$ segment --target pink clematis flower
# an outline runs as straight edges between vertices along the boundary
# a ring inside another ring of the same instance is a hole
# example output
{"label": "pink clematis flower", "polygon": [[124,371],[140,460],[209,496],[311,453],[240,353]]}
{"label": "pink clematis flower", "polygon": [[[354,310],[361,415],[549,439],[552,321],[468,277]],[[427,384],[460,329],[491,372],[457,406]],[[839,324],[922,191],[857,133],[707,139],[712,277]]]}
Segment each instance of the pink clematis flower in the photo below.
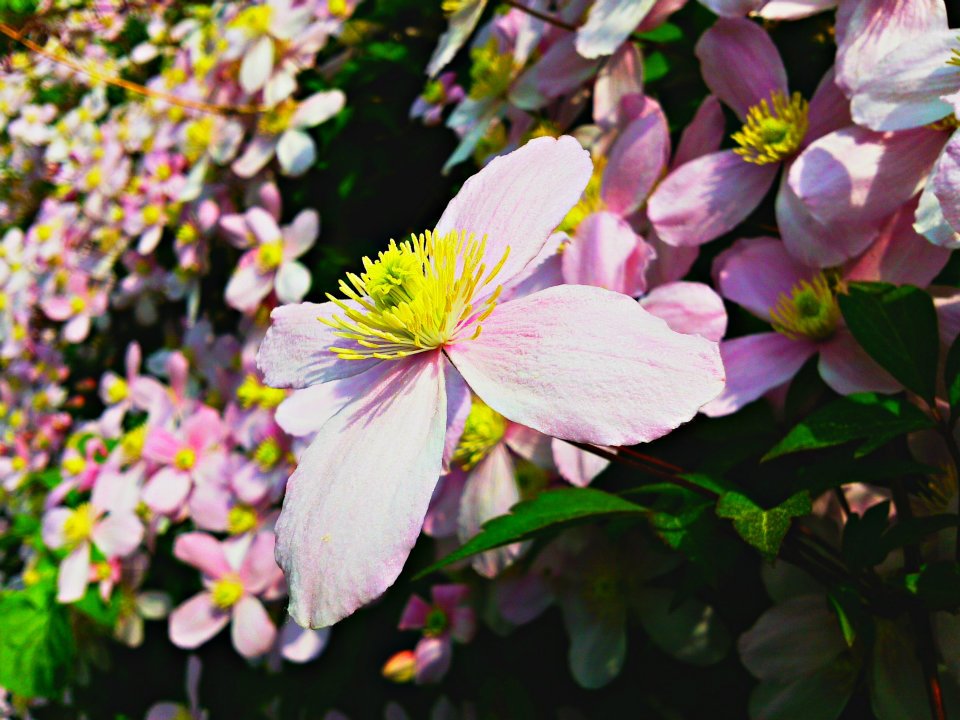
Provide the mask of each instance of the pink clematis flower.
{"label": "pink clematis flower", "polygon": [[252,658],[267,653],[273,645],[277,631],[261,602],[260,597],[274,597],[282,576],[273,558],[275,539],[272,532],[262,532],[250,540],[220,542],[205,533],[194,532],[178,536],[173,552],[178,559],[199,569],[203,573],[205,590],[179,606],[170,615],[169,633],[171,641],[179,647],[193,649],[205,643],[231,622],[231,637],[235,648],[243,657]]}
{"label": "pink clematis flower", "polygon": [[301,388],[297,402],[317,433],[290,480],[278,525],[278,558],[291,586],[291,615],[302,624],[320,627],[332,624],[379,595],[395,581],[417,537],[442,468],[447,427],[464,423],[470,404],[470,390],[505,418],[558,438],[609,445],[632,444],[658,438],[689,419],[722,389],[723,372],[715,342],[674,332],[627,296],[595,287],[560,286],[497,304],[500,287],[519,275],[541,251],[550,234],[579,197],[592,171],[589,156],[573,138],[540,138],[492,162],[467,182],[448,206],[434,231],[383,251],[375,262],[365,259],[365,272],[340,285],[349,299],[276,308],[257,360],[268,385]]}
{"label": "pink clematis flower", "polygon": [[86,338],[90,331],[93,318],[102,316],[107,309],[108,300],[106,292],[102,288],[91,286],[86,276],[78,271],[69,276],[61,293],[44,299],[41,304],[44,313],[52,320],[65,322],[62,331],[64,340],[71,343],[80,343]]}
{"label": "pink clematis flower", "polygon": [[460,584],[435,585],[431,590],[431,604],[416,595],[411,596],[403,612],[399,625],[400,630],[423,630],[423,638],[418,642],[414,651],[415,681],[419,684],[437,682],[448,672],[452,658],[453,642],[465,643],[471,641],[476,628],[476,618],[473,609],[465,603],[470,587]]}
{"label": "pink clematis flower", "polygon": [[128,346],[125,360],[126,372],[124,378],[111,371],[105,372],[101,379],[99,391],[101,399],[107,408],[101,417],[100,424],[105,436],[109,438],[117,438],[122,432],[122,421],[127,412],[133,408],[148,410],[157,402],[157,394],[163,392],[157,381],[140,375],[141,355],[140,345],[135,342]]}
{"label": "pink clematis flower", "polygon": [[58,576],[58,601],[65,603],[73,602],[82,598],[90,580],[110,580],[113,576],[113,568],[107,564],[108,574],[103,573],[99,562],[96,567],[90,562],[93,545],[109,560],[126,556],[135,550],[143,537],[144,529],[135,512],[138,490],[134,477],[118,474],[105,474],[96,483],[89,502],[80,505],[74,509],[59,507],[50,510],[44,515],[42,530],[44,544],[53,549],[65,548],[70,552],[61,564]]}

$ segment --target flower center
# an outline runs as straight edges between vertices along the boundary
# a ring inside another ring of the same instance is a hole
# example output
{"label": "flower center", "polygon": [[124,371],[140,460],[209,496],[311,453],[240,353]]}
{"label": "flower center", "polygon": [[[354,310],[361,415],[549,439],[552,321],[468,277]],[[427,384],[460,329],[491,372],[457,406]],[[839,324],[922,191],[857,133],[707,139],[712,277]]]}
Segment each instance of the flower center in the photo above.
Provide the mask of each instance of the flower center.
{"label": "flower center", "polygon": [[242,408],[249,409],[256,405],[264,409],[274,409],[286,398],[286,390],[265,387],[254,374],[248,374],[236,391],[237,398]]}
{"label": "flower center", "polygon": [[248,505],[240,504],[231,508],[228,513],[227,527],[229,535],[240,535],[257,528],[258,518],[256,511]]}
{"label": "flower center", "polygon": [[602,620],[608,620],[616,618],[622,611],[624,604],[626,591],[619,569],[612,560],[604,560],[595,564],[587,573],[582,586],[582,598],[591,613]]}
{"label": "flower center", "polygon": [[149,204],[142,209],[142,220],[147,225],[154,225],[158,223],[162,216],[162,210],[157,204]]}
{"label": "flower center", "polygon": [[433,638],[441,636],[447,629],[449,625],[449,621],[446,612],[439,607],[435,607],[430,610],[425,619],[423,631],[424,636]]}
{"label": "flower center", "polygon": [[83,312],[86,308],[86,303],[83,297],[76,296],[71,298],[69,302],[70,308],[73,314],[78,314]]}
{"label": "flower center", "polygon": [[792,339],[806,338],[813,340],[824,340],[833,334],[839,322],[840,312],[836,298],[835,279],[833,283],[826,273],[819,273],[810,281],[803,280],[793,286],[789,294],[785,293],[781,294],[775,307],[770,309],[771,322],[775,330]]}
{"label": "flower center", "polygon": [[431,105],[443,105],[446,101],[446,91],[443,82],[438,80],[434,80],[427,83],[422,94],[423,100]]}
{"label": "flower center", "polygon": [[266,34],[269,29],[271,20],[272,10],[268,4],[256,6],[247,8],[240,12],[230,24],[230,26],[245,30],[247,34],[253,37]]}
{"label": "flower center", "polygon": [[558,230],[571,234],[575,231],[579,224],[589,215],[603,210],[605,206],[601,196],[602,179],[607,160],[604,155],[595,160],[592,174],[584,191],[579,201],[567,214],[559,226]]}
{"label": "flower center", "polygon": [[453,461],[459,464],[466,470],[474,468],[502,438],[506,429],[506,419],[475,396],[472,400],[471,409],[465,424],[463,433],[453,455]]}
{"label": "flower center", "polygon": [[[960,48],[953,48],[951,52],[951,57],[947,60],[947,64],[953,66],[960,67]],[[960,40],[960,38],[957,39]]]}
{"label": "flower center", "polygon": [[240,600],[244,592],[243,585],[238,576],[230,575],[217,580],[213,585],[211,589],[212,601],[215,606],[223,610],[229,609]]}
{"label": "flower center", "polygon": [[276,269],[281,265],[283,258],[283,241],[279,240],[266,243],[257,248],[256,263],[259,269],[264,273],[272,271]]}
{"label": "flower center", "polygon": [[120,441],[121,448],[124,455],[127,460],[132,462],[140,459],[146,438],[146,425],[144,424],[124,434]]}
{"label": "flower center", "polygon": [[76,545],[90,538],[92,533],[95,519],[92,505],[89,503],[83,503],[73,510],[64,523],[63,533],[69,545]]}
{"label": "flower center", "polygon": [[328,299],[337,304],[345,315],[319,320],[337,330],[337,335],[354,343],[354,347],[330,347],[342,359],[397,359],[459,341],[476,338],[481,333],[481,324],[494,310],[501,285],[475,309],[473,297],[497,275],[509,253],[508,247],[498,263],[488,272],[484,263],[486,237],[479,241],[466,231],[453,231],[443,236],[428,231],[399,244],[392,240],[387,250],[379,253],[376,262],[363,257],[364,274],[347,273],[349,284],[341,279],[340,291],[360,308],[327,294]]}
{"label": "flower center", "polygon": [[118,403],[126,399],[128,395],[128,384],[124,379],[117,377],[110,382],[106,392],[108,402],[113,405]]}
{"label": "flower center", "polygon": [[186,447],[179,450],[174,457],[174,465],[178,470],[185,471],[192,469],[196,462],[196,452],[191,448]]}
{"label": "flower center", "polygon": [[254,452],[254,459],[261,470],[268,471],[275,467],[283,455],[283,451],[275,437],[269,437],[258,445]]}
{"label": "flower center", "polygon": [[740,131],[733,134],[732,138],[740,147],[734,149],[745,161],[760,165],[778,162],[791,155],[798,149],[807,132],[808,126],[808,104],[799,93],[795,93],[789,98],[781,91],[774,91],[771,95],[773,110],[765,99],[750,108],[747,114],[747,119]]}
{"label": "flower center", "polygon": [[469,97],[475,100],[479,100],[501,96],[506,92],[513,80],[516,70],[513,54],[501,52],[496,38],[491,38],[487,43],[471,50],[472,65],[470,70],[471,86]]}
{"label": "flower center", "polygon": [[278,135],[285,131],[290,125],[297,108],[297,104],[295,100],[288,98],[262,115],[258,123],[258,130],[263,133],[269,135]]}

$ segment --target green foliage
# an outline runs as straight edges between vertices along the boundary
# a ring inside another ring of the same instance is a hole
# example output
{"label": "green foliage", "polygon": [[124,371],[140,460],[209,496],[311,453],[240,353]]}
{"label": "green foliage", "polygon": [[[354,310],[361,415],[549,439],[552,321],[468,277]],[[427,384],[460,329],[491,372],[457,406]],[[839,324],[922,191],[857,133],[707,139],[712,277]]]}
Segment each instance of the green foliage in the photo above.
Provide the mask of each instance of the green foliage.
{"label": "green foliage", "polygon": [[887,553],[881,547],[881,537],[887,528],[890,505],[889,500],[872,506],[861,516],[856,513],[849,514],[843,533],[841,551],[845,561],[850,568],[855,569],[874,566],[882,562]]}
{"label": "green foliage", "polygon": [[956,418],[960,409],[960,335],[954,341],[949,350],[946,358],[944,370],[944,378],[947,394],[947,398],[950,404],[952,415]]}
{"label": "green foliage", "polygon": [[67,608],[56,603],[52,588],[35,586],[27,590],[7,593],[0,598],[0,685],[17,695],[28,697],[55,697],[65,689],[74,660],[75,644]]}
{"label": "green foliage", "polygon": [[467,557],[505,545],[530,538],[548,529],[554,529],[580,520],[629,515],[645,515],[649,513],[648,509],[617,496],[590,488],[570,488],[544,492],[532,500],[520,502],[511,509],[510,514],[495,518],[485,523],[480,532],[457,550],[419,573],[417,577],[421,577]]}
{"label": "green foliage", "polygon": [[731,519],[735,529],[746,542],[758,550],[768,559],[773,559],[779,551],[780,546],[789,529],[792,518],[802,516],[811,512],[812,505],[809,494],[805,492],[798,493],[776,507],[769,509],[763,509],[743,494],[736,492],[727,492],[717,503],[716,512],[719,517]]}
{"label": "green foliage", "polygon": [[6,19],[9,15],[19,16],[32,14],[37,10],[38,0],[0,0],[0,19]]}
{"label": "green foliage", "polygon": [[736,559],[739,545],[735,540],[726,536],[714,511],[714,503],[694,497],[677,513],[656,513],[652,519],[653,529],[665,544],[683,554],[704,581],[714,587],[719,587],[721,578]]}
{"label": "green foliage", "polygon": [[682,29],[676,25],[669,22],[666,22],[649,31],[637,33],[633,36],[643,41],[662,44],[666,44],[680,41],[685,37]]}
{"label": "green foliage", "polygon": [[880,283],[855,283],[850,286],[848,294],[839,296],[839,304],[847,325],[857,341],[872,358],[908,389],[918,394],[929,403],[933,402],[936,390],[936,378],[939,349],[938,322],[932,298],[919,288],[907,285],[897,287]]}
{"label": "green foliage", "polygon": [[765,461],[795,452],[826,448],[857,440],[864,441],[854,455],[862,457],[894,438],[907,433],[934,427],[933,421],[919,409],[902,398],[880,395],[873,393],[860,393],[838,399],[815,412],[792,429],[787,436],[764,456]]}
{"label": "green foliage", "polygon": [[670,64],[667,58],[662,52],[655,51],[643,58],[644,64],[643,74],[645,82],[653,82],[665,77],[670,70]]}
{"label": "green foliage", "polygon": [[109,630],[115,626],[119,614],[122,597],[118,592],[113,593],[107,603],[103,600],[96,585],[91,585],[81,599],[71,605],[72,608],[86,616],[99,625]]}

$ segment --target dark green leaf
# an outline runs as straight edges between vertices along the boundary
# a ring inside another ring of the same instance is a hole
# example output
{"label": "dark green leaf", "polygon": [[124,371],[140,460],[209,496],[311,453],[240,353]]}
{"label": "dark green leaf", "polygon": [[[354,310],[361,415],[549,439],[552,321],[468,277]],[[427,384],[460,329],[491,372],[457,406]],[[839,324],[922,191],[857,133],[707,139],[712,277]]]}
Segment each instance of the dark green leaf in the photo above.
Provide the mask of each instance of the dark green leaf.
{"label": "dark green leaf", "polygon": [[719,517],[731,519],[738,534],[749,544],[757,549],[768,559],[774,558],[779,551],[780,545],[790,526],[791,518],[802,516],[811,512],[811,500],[806,492],[797,493],[782,504],[768,510],[763,509],[747,497],[737,492],[728,492],[719,499],[715,512]]}
{"label": "dark green leaf", "polygon": [[109,601],[104,602],[96,585],[91,585],[81,599],[70,606],[85,615],[98,624],[107,628],[111,628],[115,625],[120,609],[120,593],[113,593]]}
{"label": "dark green leaf", "polygon": [[494,518],[484,524],[480,532],[457,550],[419,573],[418,579],[445,566],[476,554],[531,537],[542,531],[576,521],[602,517],[649,514],[648,509],[617,496],[590,488],[549,490],[533,499],[519,503],[512,508],[510,514]]}
{"label": "dark green leaf", "polygon": [[956,338],[950,348],[946,359],[944,373],[944,378],[947,391],[947,398],[950,404],[952,410],[955,415],[960,411],[960,335]]}
{"label": "dark green leaf", "polygon": [[925,517],[920,517],[901,520],[887,530],[879,540],[884,557],[893,550],[904,546],[919,543],[931,535],[942,530],[960,526],[960,518],[955,514],[942,514]]}
{"label": "dark green leaf", "polygon": [[794,452],[825,448],[856,440],[866,440],[857,455],[866,455],[865,449],[872,450],[879,446],[881,439],[885,442],[900,435],[934,426],[934,422],[918,408],[899,397],[877,395],[873,393],[860,393],[838,399],[818,410],[793,428],[786,437],[765,455],[763,460],[768,460]]}
{"label": "dark green leaf", "polygon": [[644,57],[644,69],[643,74],[645,82],[653,82],[666,76],[670,68],[669,62],[663,53],[656,51]]}
{"label": "dark green leaf", "polygon": [[882,562],[887,553],[882,549],[880,540],[888,525],[890,502],[886,501],[872,506],[862,516],[851,512],[844,527],[841,550],[844,558],[849,567],[859,569],[865,567],[871,567]]}
{"label": "dark green leaf", "polygon": [[73,662],[75,647],[66,607],[55,603],[51,593],[40,595],[41,601],[37,601],[38,594],[23,591],[10,593],[0,599],[0,685],[15,694],[27,697],[55,697],[64,691]]}
{"label": "dark green leaf", "polygon": [[635,34],[636,37],[644,41],[655,43],[667,43],[676,42],[683,39],[683,32],[681,28],[671,23],[667,22],[660,25],[652,30]]}
{"label": "dark green leaf", "polygon": [[921,289],[907,285],[896,287],[885,284],[852,283],[848,293],[839,296],[839,304],[847,325],[857,341],[870,356],[904,386],[932,404],[935,395],[939,345],[938,323],[932,297]]}

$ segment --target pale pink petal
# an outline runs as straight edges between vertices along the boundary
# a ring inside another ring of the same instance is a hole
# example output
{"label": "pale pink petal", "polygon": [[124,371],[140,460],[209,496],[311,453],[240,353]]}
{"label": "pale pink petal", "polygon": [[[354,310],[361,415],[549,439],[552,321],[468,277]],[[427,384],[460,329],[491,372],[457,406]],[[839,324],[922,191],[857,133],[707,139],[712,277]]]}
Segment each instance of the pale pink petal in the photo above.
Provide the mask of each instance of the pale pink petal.
{"label": "pale pink petal", "polygon": [[[505,446],[501,442],[470,472],[461,498],[458,522],[458,536],[461,542],[466,542],[477,534],[485,522],[495,517],[507,514],[510,508],[521,500],[514,472],[514,465]],[[523,543],[513,543],[475,556],[472,560],[472,568],[482,576],[492,578],[514,562],[523,549]]]}
{"label": "pale pink petal", "polygon": [[245,53],[241,66],[239,76],[240,84],[247,93],[253,93],[261,89],[272,74],[274,59],[274,44],[271,38],[265,36],[260,38],[254,46]]}
{"label": "pale pink petal", "polygon": [[[933,244],[946,249],[955,249],[960,247],[960,232],[956,231],[947,221],[943,214],[942,206],[934,191],[934,183],[929,181],[920,195],[916,211],[914,229]],[[942,155],[938,163],[944,159]],[[934,174],[938,170],[935,165]]]}
{"label": "pale pink petal", "polygon": [[822,344],[820,349],[819,372],[825,383],[842,395],[869,391],[887,393],[897,392],[902,389],[901,385],[872,360],[845,328],[840,328],[830,340]]}
{"label": "pale pink petal", "polygon": [[553,461],[553,455],[551,445],[551,438],[531,428],[515,423],[509,423],[502,440],[515,454],[548,472],[556,471]]}
{"label": "pale pink petal", "polygon": [[448,538],[456,534],[460,500],[466,480],[466,475],[463,470],[458,467],[452,467],[449,472],[441,477],[432,497],[423,525],[423,532],[427,535],[434,538]]}
{"label": "pale pink petal", "polygon": [[430,353],[391,363],[394,369],[334,417],[317,434],[288,483],[283,509],[277,524],[277,558],[284,569],[290,589],[290,613],[302,626],[328,627],[381,594],[394,582],[418,536],[441,466],[445,424],[444,371],[442,354]]}
{"label": "pale pink petal", "polygon": [[699,247],[678,247],[664,243],[652,227],[645,237],[648,244],[652,247],[656,257],[646,270],[646,278],[648,285],[655,286],[683,279],[690,271],[700,252]]}
{"label": "pale pink petal", "polygon": [[297,261],[289,261],[281,265],[275,279],[275,289],[278,300],[282,303],[293,303],[301,301],[311,287],[311,276],[307,268]]}
{"label": "pale pink petal", "polygon": [[779,333],[763,333],[733,339],[721,343],[721,352],[727,375],[727,384],[721,395],[703,408],[704,414],[713,417],[728,415],[762,396],[766,392],[789,381],[818,349],[814,343],[803,340],[793,340]]}
{"label": "pale pink petal", "polygon": [[552,451],[553,459],[561,476],[570,483],[578,487],[585,487],[591,483],[593,479],[610,465],[610,460],[581,449],[565,441],[554,439],[552,443]]}
{"label": "pale pink petal", "polygon": [[763,6],[764,0],[700,0],[701,4],[707,7],[717,15],[721,17],[734,18],[741,18]]}
{"label": "pale pink petal", "polygon": [[286,227],[284,234],[285,257],[298,258],[310,249],[314,244],[320,232],[320,216],[315,210],[304,210],[298,214],[290,225]]}
{"label": "pale pink petal", "polygon": [[198,647],[219,633],[228,624],[230,617],[229,612],[219,609],[213,604],[211,594],[203,591],[179,606],[171,614],[169,620],[169,636],[172,643],[181,648],[192,649]]}
{"label": "pale pink petal", "polygon": [[824,135],[852,124],[849,108],[849,101],[836,84],[835,69],[831,68],[825,74],[818,85],[813,96],[810,101],[808,115],[809,128],[803,142],[807,144]]}
{"label": "pale pink petal", "polygon": [[272,531],[266,530],[257,533],[250,544],[239,570],[239,575],[246,591],[255,594],[260,594],[278,582],[282,580],[282,573],[274,558],[275,552],[276,537]]}
{"label": "pale pink petal", "polygon": [[275,242],[281,240],[282,234],[277,222],[271,214],[266,210],[260,207],[253,207],[243,215],[247,225],[259,244],[265,244]]}
{"label": "pale pink petal", "polygon": [[946,221],[953,227],[955,231],[960,232],[960,132],[955,132],[946,146],[938,161],[936,170],[932,180],[934,194],[940,202],[941,210]]}
{"label": "pale pink petal", "polygon": [[699,407],[715,397],[722,389],[723,375],[716,344],[698,337],[678,334],[626,296],[598,288],[583,286],[559,286],[501,305],[485,322],[480,338],[447,347],[446,352],[476,394],[506,418],[559,438],[613,445],[633,444],[658,438],[693,417]]}
{"label": "pale pink petal", "polygon": [[91,324],[91,317],[85,314],[74,317],[65,324],[62,330],[64,340],[71,343],[79,343],[83,341],[89,333]]}
{"label": "pale pink petal", "polygon": [[181,441],[166,429],[158,427],[148,429],[142,452],[144,458],[163,464],[171,464],[176,454],[182,447]]}
{"label": "pale pink petal", "polygon": [[61,562],[58,573],[58,586],[57,601],[61,603],[70,603],[80,600],[86,591],[90,572],[90,543],[82,542]]}
{"label": "pale pink petal", "polygon": [[[624,220],[610,212],[592,213],[580,223],[571,242],[565,247],[561,256],[561,264],[564,281],[569,284],[594,286],[633,295],[637,285],[636,276],[638,270],[631,261],[639,245],[644,243]],[[649,261],[652,250],[645,257]],[[643,268],[638,268],[642,279]]]}
{"label": "pale pink petal", "polygon": [[810,279],[815,271],[798,262],[787,253],[783,243],[774,238],[761,238],[738,239],[732,247],[717,256],[714,262],[713,274],[717,288],[724,297],[742,306],[763,320],[769,321],[769,310],[776,306],[781,294],[789,294],[794,285],[803,279]]}
{"label": "pale pink petal", "polygon": [[757,14],[762,18],[773,21],[782,20],[793,20],[802,19],[833,8],[838,5],[839,0],[770,0],[761,7]]}
{"label": "pale pink petal", "polygon": [[[488,268],[497,263],[509,246],[509,255],[496,279],[497,283],[507,283],[536,257],[554,229],[578,200],[590,176],[592,165],[589,155],[572,137],[564,136],[557,140],[547,137],[534,139],[519,149],[505,156],[495,158],[478,173],[466,181],[459,193],[448,205],[436,228],[442,235],[457,229],[487,237],[486,254]],[[492,284],[487,286],[486,295],[495,290]]]}
{"label": "pale pink petal", "polygon": [[97,547],[107,558],[118,557],[124,557],[130,554],[139,546],[144,534],[143,524],[134,513],[115,513],[106,517],[95,526],[92,534],[92,538]]}
{"label": "pale pink petal", "polygon": [[721,104],[718,98],[713,95],[708,95],[700,105],[693,119],[683,131],[670,168],[676,168],[698,157],[718,151],[726,134],[725,127],[725,121]]}
{"label": "pale pink petal", "polygon": [[46,299],[41,302],[41,307],[43,311],[51,320],[60,321],[66,320],[73,315],[73,311],[69,299],[65,297],[51,297]]}
{"label": "pale pink petal", "polygon": [[670,157],[670,136],[666,119],[659,105],[649,99],[645,105],[644,114],[633,121],[622,131],[608,154],[608,162],[603,174],[601,189],[601,195],[607,208],[612,212],[626,217],[641,206],[656,183],[662,176]]}
{"label": "pale pink petal", "polygon": [[471,409],[472,397],[468,386],[458,372],[447,372],[445,376],[445,392],[447,404],[446,419],[447,424],[443,456],[443,472],[449,471],[452,458],[458,444]]}
{"label": "pale pink petal", "polygon": [[641,299],[640,303],[642,307],[652,314],[664,320],[672,330],[686,334],[695,334],[716,342],[724,336],[727,324],[727,316],[723,301],[712,288],[702,283],[690,282],[674,282],[657,287]]}
{"label": "pale pink petal", "polygon": [[281,653],[283,658],[291,662],[304,663],[311,661],[322,653],[329,639],[330,629],[312,630],[303,628],[288,619],[284,624],[280,632]]}
{"label": "pale pink petal", "polygon": [[255,263],[249,263],[244,266],[239,266],[229,280],[224,292],[225,301],[232,307],[242,312],[252,312],[258,308],[261,302],[272,290],[274,282],[273,273],[261,273]]}
{"label": "pale pink petal", "polygon": [[600,61],[585,59],[574,47],[574,35],[566,35],[553,43],[538,61],[520,76],[510,89],[509,98],[514,105],[522,110],[533,111],[543,106],[551,99],[575,90],[596,73]]}
{"label": "pale pink petal", "polygon": [[924,128],[896,133],[878,133],[855,125],[823,136],[806,148],[791,166],[788,174],[790,187],[817,220],[825,223],[841,221],[873,222],[887,217],[892,209],[904,203],[920,190],[943,147],[945,138],[942,133]]}
{"label": "pale pink petal", "polygon": [[654,0],[595,0],[591,7],[585,23],[578,28],[576,35],[576,49],[583,57],[592,58],[613,54],[636,28],[657,2]]}
{"label": "pale pink petal", "polygon": [[710,241],[730,231],[748,216],[760,203],[772,184],[779,170],[779,164],[758,165],[746,162],[732,151],[726,150],[700,157],[679,167],[668,175],[649,198],[647,213],[660,239],[667,244],[679,246],[697,246]]}
{"label": "pale pink petal", "polygon": [[426,637],[418,642],[414,650],[416,661],[416,683],[421,684],[438,682],[448,671],[452,657],[452,643],[449,637],[430,638]]}
{"label": "pale pink petal", "polygon": [[757,24],[745,19],[721,19],[702,35],[695,48],[696,55],[700,61],[704,79],[711,92],[732,109],[741,120],[745,119],[749,108],[764,99],[768,101],[774,91],[788,92],[786,72],[778,51],[767,33]]}
{"label": "pale pink petal", "polygon": [[301,128],[313,127],[324,122],[338,113],[344,106],[346,99],[342,91],[336,89],[328,91],[317,93],[308,98],[301,103],[294,114],[291,123],[292,127]]}
{"label": "pale pink petal", "polygon": [[232,569],[223,550],[222,544],[210,535],[199,532],[190,532],[178,536],[174,544],[174,556],[182,562],[189,564],[198,569],[210,578],[216,579],[231,573]]}
{"label": "pale pink petal", "polygon": [[44,514],[42,524],[42,538],[44,543],[48,548],[57,549],[64,546],[67,541],[64,531],[64,525],[74,512],[68,508],[59,507],[51,509]]}
{"label": "pale pink petal", "polygon": [[276,387],[302,388],[340,378],[349,377],[365,371],[380,362],[379,360],[341,360],[328,349],[333,346],[350,347],[349,342],[337,337],[333,329],[319,321],[320,317],[329,319],[336,315],[342,315],[342,311],[332,302],[322,304],[306,303],[277,307],[271,314],[272,323],[258,351],[257,362],[267,384]]}
{"label": "pale pink petal", "polygon": [[938,120],[952,113],[952,106],[940,98],[960,90],[960,78],[956,67],[946,63],[957,46],[957,30],[944,28],[939,30],[931,30],[910,38],[897,47],[885,53],[855,85],[851,99],[851,111],[855,122],[877,130],[901,130],[920,127]]}
{"label": "pale pink petal", "polygon": [[233,645],[240,655],[247,658],[253,658],[264,654],[271,649],[276,638],[276,629],[261,602],[255,597],[245,594],[233,608],[231,631],[231,637]]}
{"label": "pale pink petal", "polygon": [[936,31],[948,27],[944,1],[940,0],[846,0],[839,4],[836,22],[837,62],[837,83],[848,94],[861,83],[863,78],[869,78],[878,64],[893,50],[905,42],[911,40],[931,31]]}
{"label": "pale pink petal", "polygon": [[162,514],[173,514],[181,507],[186,500],[191,488],[191,480],[189,475],[171,468],[162,468],[149,479],[144,486],[142,495],[145,503],[155,512]]}
{"label": "pale pink petal", "polygon": [[297,176],[306,172],[313,164],[316,158],[316,147],[314,141],[306,132],[296,129],[289,129],[281,135],[276,147],[277,158],[282,169],[286,175]]}
{"label": "pale pink petal", "polygon": [[272,158],[275,152],[278,140],[276,136],[257,134],[250,142],[241,157],[234,161],[230,168],[241,178],[250,178],[257,174]]}
{"label": "pale pink petal", "polygon": [[624,120],[621,110],[621,100],[629,96],[643,96],[642,58],[639,49],[632,43],[625,43],[601,68],[594,83],[593,104],[593,116],[596,123],[603,128],[612,128]]}

